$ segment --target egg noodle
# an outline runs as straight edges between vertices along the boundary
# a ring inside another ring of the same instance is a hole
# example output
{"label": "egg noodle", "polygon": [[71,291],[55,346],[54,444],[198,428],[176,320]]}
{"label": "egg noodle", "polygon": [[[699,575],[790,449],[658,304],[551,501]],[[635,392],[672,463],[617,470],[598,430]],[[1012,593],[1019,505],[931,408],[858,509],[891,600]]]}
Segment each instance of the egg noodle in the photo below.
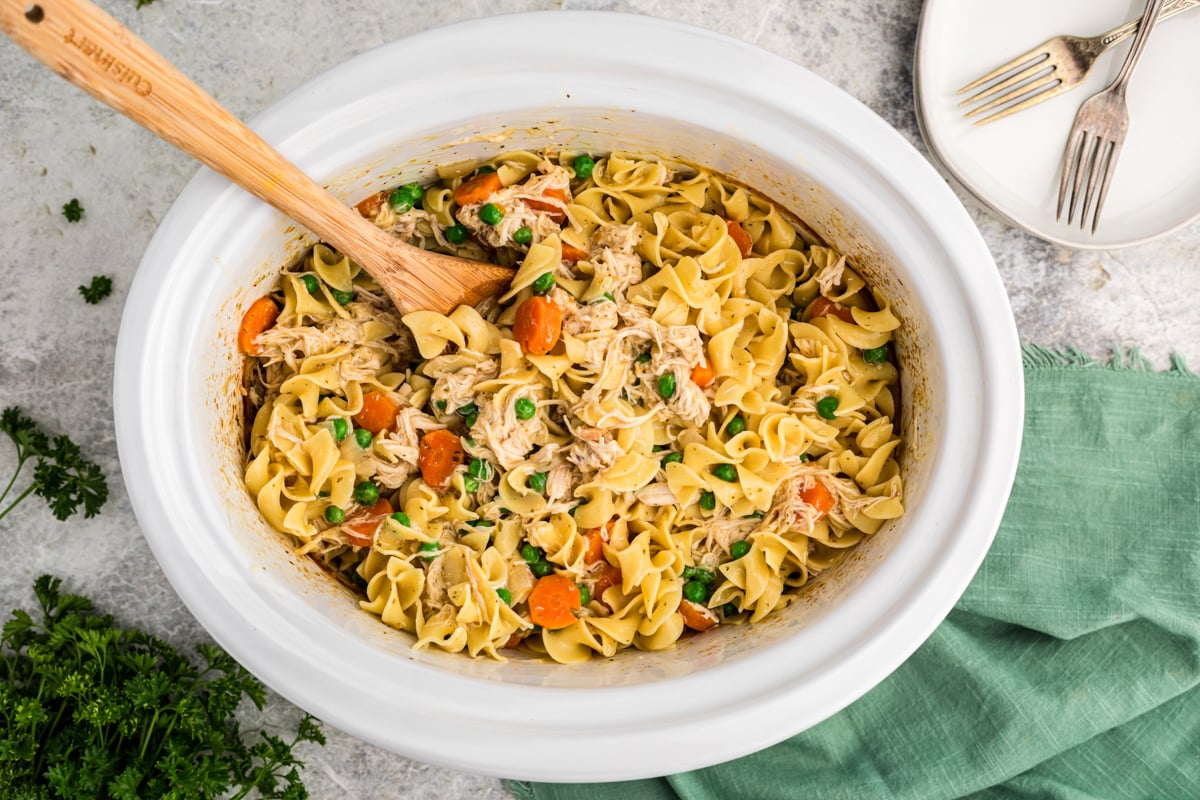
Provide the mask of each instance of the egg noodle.
{"label": "egg noodle", "polygon": [[836,565],[858,542],[904,512],[895,418],[899,377],[889,342],[899,323],[886,300],[831,248],[808,244],[770,201],[701,169],[613,153],[606,157],[508,152],[482,165],[442,168],[437,183],[379,193],[358,206],[376,225],[423,247],[518,266],[509,292],[473,308],[399,315],[378,286],[350,260],[320,243],[282,276],[271,299],[278,317],[248,331],[246,394],[253,415],[244,482],[269,524],[363,593],[362,608],[416,637],[416,646],[501,658],[512,647],[570,664],[633,646],[646,651],[670,648],[686,630],[762,618],[788,603],[811,577]]}

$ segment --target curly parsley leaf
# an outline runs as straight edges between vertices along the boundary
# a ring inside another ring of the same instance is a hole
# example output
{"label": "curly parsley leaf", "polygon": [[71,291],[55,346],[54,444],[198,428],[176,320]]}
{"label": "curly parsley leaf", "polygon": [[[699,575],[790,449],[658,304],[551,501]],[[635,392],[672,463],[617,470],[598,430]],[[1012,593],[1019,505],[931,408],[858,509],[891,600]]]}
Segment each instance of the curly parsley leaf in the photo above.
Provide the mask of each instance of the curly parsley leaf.
{"label": "curly parsley leaf", "polygon": [[88,304],[97,304],[111,294],[113,286],[111,277],[102,275],[97,275],[92,278],[90,284],[86,285],[79,285],[78,290]]}
{"label": "curly parsley leaf", "polygon": [[72,198],[69,202],[63,205],[62,210],[63,215],[70,223],[78,222],[81,218],[84,211],[77,198]]}
{"label": "curly parsley leaf", "polygon": [[[29,494],[35,493],[46,501],[57,519],[65,520],[83,508],[85,518],[94,517],[108,499],[108,488],[105,476],[98,465],[82,456],[79,448],[68,436],[60,435],[51,440],[36,424],[17,407],[11,406],[0,412],[0,431],[8,436],[16,448],[17,468],[0,494],[0,521]],[[9,503],[4,505],[25,465],[29,460],[35,464],[32,483]]]}
{"label": "curly parsley leaf", "polygon": [[300,742],[324,743],[324,736],[313,717],[304,716],[293,739],[265,733],[254,743],[246,742],[233,713],[243,698],[261,699],[264,687],[226,653],[211,644],[201,647],[201,665],[148,633],[114,627],[112,616],[97,614],[88,598],[61,592],[61,579],[43,575],[34,584],[41,615],[16,610],[0,633],[0,719],[0,784],[11,797],[112,798],[119,800],[154,797],[242,799],[257,790],[257,797],[302,800],[307,797],[293,748]]}

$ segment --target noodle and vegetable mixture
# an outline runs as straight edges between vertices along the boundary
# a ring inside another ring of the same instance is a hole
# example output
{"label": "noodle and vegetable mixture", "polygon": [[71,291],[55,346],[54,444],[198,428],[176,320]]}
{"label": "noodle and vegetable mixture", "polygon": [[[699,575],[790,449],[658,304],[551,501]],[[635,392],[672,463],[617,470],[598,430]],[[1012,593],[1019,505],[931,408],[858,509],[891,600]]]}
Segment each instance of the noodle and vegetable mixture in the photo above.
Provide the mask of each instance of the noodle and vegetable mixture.
{"label": "noodle and vegetable mixture", "polygon": [[518,266],[510,292],[473,308],[399,315],[378,286],[350,260],[319,243],[245,314],[238,340],[248,359],[246,393],[253,420],[244,481],[270,524],[365,595],[361,606],[424,645],[502,658],[504,649],[521,648],[569,664],[630,647],[659,651],[684,635],[734,621],[756,621],[786,604],[811,577],[836,565],[855,544],[903,512],[895,422],[899,377],[889,342],[899,323],[882,294],[871,290],[838,252],[803,242],[795,227],[767,200],[701,169],[614,154],[604,158],[510,152],[485,164],[444,168],[433,185],[410,184],[370,197],[358,206],[376,225],[422,247]]}

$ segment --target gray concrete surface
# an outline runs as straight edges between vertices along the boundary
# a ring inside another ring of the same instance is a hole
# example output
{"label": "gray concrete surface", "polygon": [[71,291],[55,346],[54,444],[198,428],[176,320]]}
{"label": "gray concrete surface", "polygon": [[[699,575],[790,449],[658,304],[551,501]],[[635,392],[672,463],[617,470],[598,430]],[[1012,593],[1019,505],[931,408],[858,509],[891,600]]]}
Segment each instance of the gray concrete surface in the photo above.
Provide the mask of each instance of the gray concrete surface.
{"label": "gray concrete surface", "polygon": [[[113,437],[111,387],[114,346],[126,293],[143,250],[172,202],[198,165],[48,72],[6,40],[0,42],[0,269],[0,407],[18,403],[54,431],[67,431],[102,464],[110,479],[112,498],[101,517],[58,523],[35,498],[0,524],[0,612],[30,602],[33,577],[50,570],[116,613],[123,623],[145,627],[181,645],[205,639],[205,634],[166,583],[138,528],[122,484]],[[470,18],[530,9],[583,8],[651,14],[704,26],[764,47],[817,72],[870,106],[922,150],[912,106],[911,71],[920,0],[778,0],[730,3],[726,0],[610,1],[446,0],[434,3],[358,0],[288,3],[270,0],[160,0],[138,11],[133,0],[100,0],[103,5],[241,117],[249,117],[310,78],[359,52],[421,30]],[[1200,367],[1200,224],[1151,244],[1117,252],[1083,253],[1056,248],[997,222],[963,196],[1001,268],[1022,338],[1046,345],[1073,344],[1098,357],[1113,347],[1138,345],[1161,367],[1173,349]],[[329,746],[306,751],[306,778],[313,798],[506,798],[499,781],[411,762],[329,728]],[[84,305],[74,288],[97,272],[115,276],[115,294],[98,306]],[[262,721],[271,726],[295,721],[297,709],[274,697]],[[75,196],[87,210],[79,224],[67,224],[59,208]],[[0,475],[6,481],[14,462],[6,442],[0,442]]]}

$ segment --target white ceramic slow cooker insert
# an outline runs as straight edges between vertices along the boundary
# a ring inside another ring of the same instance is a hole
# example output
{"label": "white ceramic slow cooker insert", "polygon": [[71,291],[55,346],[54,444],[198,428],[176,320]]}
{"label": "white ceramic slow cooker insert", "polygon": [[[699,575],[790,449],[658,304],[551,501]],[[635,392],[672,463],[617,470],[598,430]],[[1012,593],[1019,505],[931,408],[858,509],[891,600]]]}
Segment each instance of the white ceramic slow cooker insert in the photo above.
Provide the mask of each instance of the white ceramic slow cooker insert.
{"label": "white ceramic slow cooker insert", "polygon": [[[798,602],[758,625],[727,625],[660,653],[627,652],[574,667],[525,659],[500,662],[410,648],[412,637],[385,626],[263,522],[242,482],[237,324],[245,305],[269,290],[278,272],[315,240],[284,217],[205,169],[183,191],[147,250],[131,291],[118,342],[114,406],[124,479],[146,538],[178,594],[219,643],[275,690],[322,719],[383,748],[436,764],[511,778],[584,781],[628,779],[701,767],[763,748],[829,717],[883,679],[929,635],[964,590],[992,541],[1011,485],[1020,443],[1023,395],[1019,348],[1009,304],[992,259],[965,211],[931,167],[893,129],[848,95],[790,62],[719,35],[658,20],[607,13],[550,12],[488,19],[434,30],[364,54],[309,83],[253,120],[256,131],[348,204],[399,182],[432,180],[435,165],[515,149],[570,148],[600,154],[617,149],[700,163],[761,191],[804,220],[890,297],[904,325],[896,343],[902,371],[906,515],[866,541],[845,564],[807,588]],[[608,44],[599,52],[577,47],[576,30]],[[144,432],[167,430],[173,448]],[[402,65],[437,65],[436,71],[398,69]]]}

